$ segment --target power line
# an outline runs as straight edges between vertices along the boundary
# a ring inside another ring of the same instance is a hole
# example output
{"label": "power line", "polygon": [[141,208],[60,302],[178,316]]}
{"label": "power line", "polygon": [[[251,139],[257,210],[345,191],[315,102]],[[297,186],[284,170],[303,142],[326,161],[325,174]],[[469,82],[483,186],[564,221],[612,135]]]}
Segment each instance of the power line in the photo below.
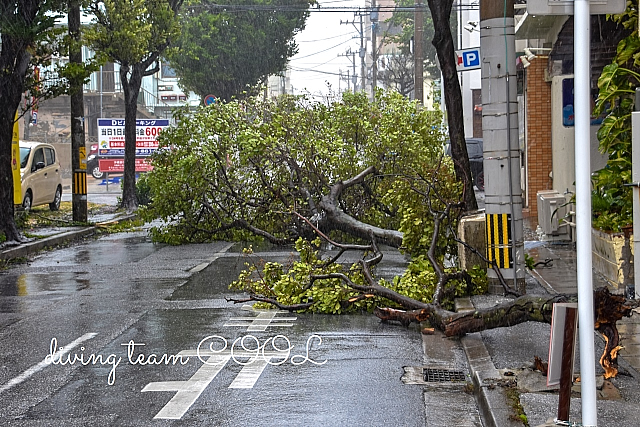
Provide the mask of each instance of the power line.
{"label": "power line", "polygon": [[354,31],[352,32],[338,35],[321,39],[313,40],[305,40],[295,41],[298,43],[308,43],[324,41],[346,36],[351,36],[357,33]]}
{"label": "power line", "polygon": [[349,40],[342,42],[336,45],[317,52],[307,55],[300,57],[295,58],[295,60],[299,60],[302,59],[319,54],[335,48],[340,46],[351,41],[353,39],[349,39]]}
{"label": "power line", "polygon": [[331,72],[318,70],[310,69],[298,69],[291,67],[289,68],[293,71],[302,72],[310,72],[322,74],[332,75],[336,76],[340,76],[343,74],[339,73]]}
{"label": "power line", "polygon": [[[187,6],[188,10],[194,11],[197,9],[206,9],[213,12],[215,11],[227,13],[240,12],[299,12],[322,13],[362,13],[371,12],[371,8],[354,7],[350,6],[340,7],[335,6],[323,7],[319,4],[315,7],[285,5],[281,6],[277,5],[246,5],[200,4]],[[417,8],[413,6],[377,6],[376,9],[380,12],[414,12]],[[453,5],[452,10],[479,10],[479,6],[475,3],[470,5]]]}

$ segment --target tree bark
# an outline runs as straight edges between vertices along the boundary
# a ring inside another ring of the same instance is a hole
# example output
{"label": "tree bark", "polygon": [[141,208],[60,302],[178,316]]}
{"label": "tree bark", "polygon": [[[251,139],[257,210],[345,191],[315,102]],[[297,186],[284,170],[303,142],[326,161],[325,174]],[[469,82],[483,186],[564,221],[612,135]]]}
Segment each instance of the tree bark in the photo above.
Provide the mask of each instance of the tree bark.
{"label": "tree bark", "polygon": [[[566,295],[544,296],[525,295],[514,300],[489,308],[462,313],[457,313],[444,310],[433,304],[429,304],[424,308],[408,311],[403,311],[387,308],[377,308],[373,313],[383,321],[397,321],[406,327],[412,322],[428,321],[432,327],[442,331],[448,337],[458,336],[490,329],[512,326],[529,321],[551,323],[553,304],[559,302],[577,302],[577,295]],[[624,297],[610,294],[607,288],[603,287],[594,291],[595,329],[603,335],[606,345],[600,360],[601,365],[605,371],[605,378],[615,377],[618,373],[617,353],[621,349],[616,322],[624,317],[630,317],[633,313],[633,309],[639,305],[638,301],[627,301]]]}
{"label": "tree bark", "polygon": [[[88,218],[86,191],[86,163],[85,169],[81,169],[80,149],[85,147],[83,81],[81,77],[69,78],[70,92],[71,134],[72,142],[71,158],[72,174],[72,217],[75,222],[87,222]],[[69,62],[81,67],[83,63],[82,57],[80,7],[79,0],[70,0],[68,4],[68,18],[69,34],[73,42],[69,49]],[[83,177],[77,180],[76,177]]]}
{"label": "tree bark", "polygon": [[327,216],[326,221],[330,223],[330,227],[344,231],[354,236],[366,239],[368,239],[373,235],[378,241],[382,241],[391,246],[396,247],[400,247],[402,243],[403,233],[395,230],[382,229],[359,221],[342,211],[338,206],[338,201],[343,191],[347,188],[362,183],[366,177],[376,172],[374,167],[369,167],[358,175],[348,180],[338,182],[331,186],[329,194],[322,197],[319,206]]}
{"label": "tree bark", "polygon": [[467,211],[477,210],[478,206],[473,188],[471,173],[465,139],[462,97],[456,66],[455,51],[449,20],[451,15],[453,0],[438,1],[434,0],[428,0],[435,31],[432,43],[436,49],[442,75],[444,87],[444,98],[447,111],[447,117],[451,150],[456,176],[464,185],[463,196]]}
{"label": "tree bark", "polygon": [[138,204],[135,182],[136,173],[135,169],[136,153],[136,132],[137,102],[143,75],[138,64],[131,66],[122,65],[120,69],[120,75],[124,93],[125,111],[125,151],[124,162],[123,193],[121,203],[121,207],[129,211],[137,210]]}
{"label": "tree bark", "polygon": [[[24,26],[25,34],[32,34],[26,38],[19,35],[15,35],[10,31],[3,31],[0,49],[0,232],[4,233],[8,242],[18,242],[23,240],[15,222],[14,213],[13,179],[11,159],[12,160],[11,150],[14,120],[25,88],[25,80],[31,58],[31,55],[28,50],[35,34],[26,29],[34,24],[41,5],[39,0],[21,0],[18,4],[18,13],[22,22],[15,24]],[[0,19],[13,19],[14,10],[10,7],[0,12]]]}

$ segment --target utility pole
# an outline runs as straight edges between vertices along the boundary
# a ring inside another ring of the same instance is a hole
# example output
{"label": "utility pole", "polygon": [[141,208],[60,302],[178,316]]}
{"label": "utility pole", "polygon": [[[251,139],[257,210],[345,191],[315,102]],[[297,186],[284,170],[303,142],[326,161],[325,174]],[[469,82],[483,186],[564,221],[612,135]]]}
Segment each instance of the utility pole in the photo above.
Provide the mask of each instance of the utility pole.
{"label": "utility pole", "polygon": [[[356,67],[355,52],[353,52],[349,49],[348,51],[343,54],[337,55],[339,56],[350,57],[351,55],[351,59],[353,70],[352,76],[353,86],[353,92],[355,93],[357,90],[357,82]],[[348,69],[346,73],[349,73]]]}
{"label": "utility pole", "polygon": [[423,53],[424,11],[424,5],[421,0],[416,1],[414,15],[414,99],[416,100],[422,105],[424,100],[423,87],[423,62],[424,64]]}
{"label": "utility pole", "polygon": [[[340,24],[352,24],[356,30],[359,34],[360,41],[360,45],[359,56],[361,60],[361,86],[360,90],[365,90],[366,86],[366,62],[365,64],[366,49],[364,39],[363,16],[368,12],[357,11],[359,12],[354,12],[354,16],[359,16],[360,20],[359,25],[359,30],[355,21],[340,21]],[[356,92],[356,88],[357,84],[355,68],[355,53],[353,53],[354,59],[353,64],[354,92]]]}
{"label": "utility pole", "polygon": [[362,13],[359,13],[360,23],[360,49],[359,54],[361,62],[361,90],[364,91],[366,90],[366,66],[365,62],[366,50],[364,43],[363,15]]}
{"label": "utility pole", "polygon": [[[524,293],[525,283],[522,195],[520,175],[520,150],[518,136],[518,123],[517,84],[515,62],[514,0],[507,0],[506,6],[501,0],[481,2],[480,17],[482,68],[481,87],[483,104],[482,109],[482,121],[484,148],[485,194],[485,207],[487,238],[487,254],[490,262],[496,262],[505,280],[512,283],[514,288],[520,293]],[[488,274],[490,288],[496,289],[500,282],[496,272],[489,268]]]}
{"label": "utility pole", "polygon": [[[73,221],[87,223],[87,188],[86,165],[86,154],[84,124],[83,85],[82,78],[70,78],[71,127],[72,148],[71,153],[71,164],[73,173],[72,186],[72,211]],[[69,0],[68,7],[68,20],[69,34],[72,41],[69,50],[69,61],[79,67],[83,66],[80,36],[80,0]]]}
{"label": "utility pole", "polygon": [[379,13],[375,0],[372,0],[372,10],[370,16],[370,20],[372,24],[371,29],[372,27],[372,100],[375,100],[375,95],[377,84],[377,63],[378,55],[377,42],[376,38],[378,25]]}

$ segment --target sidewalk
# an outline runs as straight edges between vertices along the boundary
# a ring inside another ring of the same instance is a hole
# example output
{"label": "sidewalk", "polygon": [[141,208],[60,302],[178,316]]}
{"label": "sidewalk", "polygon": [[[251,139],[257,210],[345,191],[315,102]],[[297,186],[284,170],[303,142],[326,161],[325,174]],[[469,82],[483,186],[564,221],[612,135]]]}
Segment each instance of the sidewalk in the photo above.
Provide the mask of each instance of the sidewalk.
{"label": "sidewalk", "polygon": [[39,228],[32,233],[42,237],[11,247],[0,249],[0,259],[9,260],[24,257],[37,252],[45,248],[57,246],[78,239],[94,234],[99,227],[114,222],[118,222],[135,218],[135,214],[128,214],[125,212],[116,212],[112,213],[108,213],[90,214],[87,222],[94,225],[82,226],[58,227],[51,227]]}
{"label": "sidewalk", "polygon": [[[480,407],[486,427],[524,425],[509,418],[514,413],[513,402],[505,398],[508,390],[516,390],[530,426],[553,426],[558,406],[558,393],[546,388],[546,377],[533,369],[535,355],[547,362],[550,331],[550,324],[529,322],[512,327],[496,329],[468,335],[461,340],[466,352],[476,389]],[[618,323],[621,344],[625,347],[619,354],[619,376],[604,382],[600,365],[596,366],[598,405],[598,426],[637,426],[640,412],[640,334],[640,317],[637,311],[632,318],[626,318]],[[576,266],[576,253],[573,245],[561,245],[548,242],[527,242],[526,252],[538,260],[553,259],[552,266],[539,267],[527,276],[527,293],[534,294],[577,293]],[[579,396],[579,383],[576,383],[571,401],[570,421],[577,424],[581,418],[581,404]],[[472,298],[475,308],[488,307],[504,301],[504,297],[492,295]],[[605,343],[599,334],[595,333],[595,360],[599,361]],[[594,275],[594,288],[603,286],[606,282]],[[579,353],[575,363],[576,374],[579,373]]]}

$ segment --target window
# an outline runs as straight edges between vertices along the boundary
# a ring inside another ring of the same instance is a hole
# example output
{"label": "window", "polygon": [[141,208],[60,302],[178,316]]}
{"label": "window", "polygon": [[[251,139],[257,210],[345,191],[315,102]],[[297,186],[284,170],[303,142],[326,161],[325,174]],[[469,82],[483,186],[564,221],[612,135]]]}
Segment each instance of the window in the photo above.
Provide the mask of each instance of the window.
{"label": "window", "polygon": [[46,165],[48,166],[54,164],[55,162],[55,151],[50,148],[45,148]]}
{"label": "window", "polygon": [[32,167],[33,167],[39,163],[42,162],[43,164],[45,160],[44,156],[44,152],[42,148],[40,148],[36,150],[33,157]]}

